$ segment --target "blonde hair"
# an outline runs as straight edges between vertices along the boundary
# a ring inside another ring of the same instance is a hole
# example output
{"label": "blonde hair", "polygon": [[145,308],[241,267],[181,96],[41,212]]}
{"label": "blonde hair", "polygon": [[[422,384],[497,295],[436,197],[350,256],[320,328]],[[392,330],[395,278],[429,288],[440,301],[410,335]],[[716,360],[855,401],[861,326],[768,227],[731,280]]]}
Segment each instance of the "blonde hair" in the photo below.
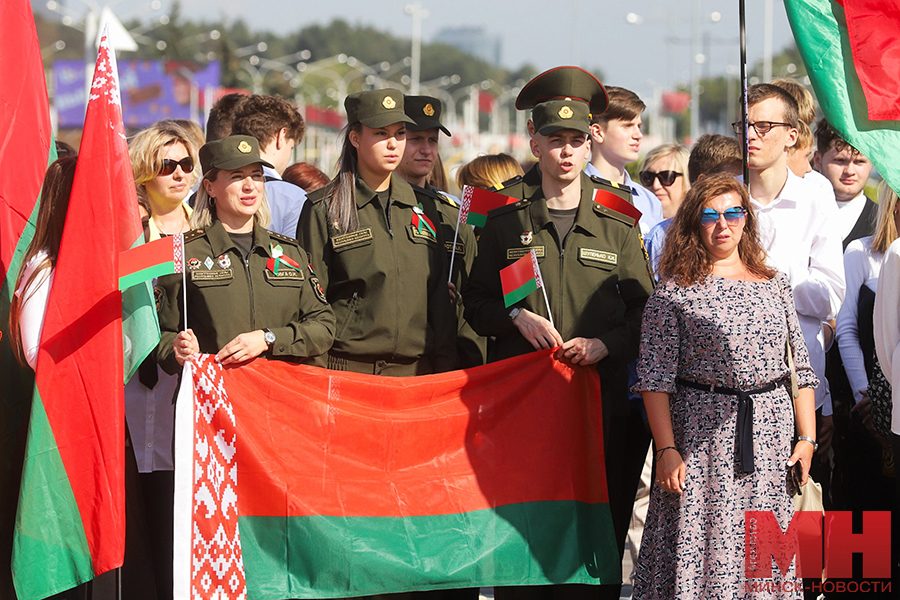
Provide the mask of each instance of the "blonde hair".
{"label": "blonde hair", "polygon": [[[217,218],[215,203],[206,190],[202,182],[198,190],[194,210],[190,220],[190,226],[194,229],[208,229]],[[265,186],[263,186],[263,196],[259,207],[254,216],[254,223],[263,228],[268,228],[271,222],[271,215],[265,193]],[[215,181],[222,170],[217,168],[212,168],[204,175],[203,180]]]}
{"label": "blonde hair", "polygon": [[177,143],[182,143],[194,163],[194,169],[189,175],[191,188],[195,185],[199,179],[200,165],[198,157],[198,149],[189,133],[174,121],[170,120],[163,120],[139,132],[133,137],[129,146],[129,156],[131,161],[135,183],[139,200],[148,200],[145,184],[158,176],[163,165],[164,155],[167,147]]}
{"label": "blonde hair", "polygon": [[789,154],[794,154],[803,151],[807,152],[812,149],[815,142],[812,131],[808,125],[801,119],[797,126],[798,135],[796,143],[789,149]]}
{"label": "blonde hair", "polygon": [[675,163],[676,169],[683,174],[684,187],[685,193],[690,190],[689,161],[690,153],[683,145],[675,143],[663,144],[654,148],[646,154],[640,164],[639,172],[644,170],[654,162],[662,158],[671,157]]}
{"label": "blonde hair", "polygon": [[777,78],[771,81],[771,84],[781,88],[789,93],[795,100],[798,106],[798,115],[801,122],[805,123],[810,127],[815,120],[815,103],[812,94],[804,87],[795,80],[786,78]]}
{"label": "blonde hair", "polygon": [[496,154],[479,156],[461,167],[457,173],[457,182],[461,190],[466,185],[484,189],[492,188],[499,189],[504,182],[517,176],[523,176],[524,172],[519,164],[512,156],[502,153]]}
{"label": "blonde hair", "polygon": [[898,199],[897,193],[883,180],[879,185],[877,193],[878,203],[878,213],[875,231],[872,237],[871,245],[873,253],[885,253],[893,241],[900,237],[900,233],[897,229],[894,213],[897,207]]}

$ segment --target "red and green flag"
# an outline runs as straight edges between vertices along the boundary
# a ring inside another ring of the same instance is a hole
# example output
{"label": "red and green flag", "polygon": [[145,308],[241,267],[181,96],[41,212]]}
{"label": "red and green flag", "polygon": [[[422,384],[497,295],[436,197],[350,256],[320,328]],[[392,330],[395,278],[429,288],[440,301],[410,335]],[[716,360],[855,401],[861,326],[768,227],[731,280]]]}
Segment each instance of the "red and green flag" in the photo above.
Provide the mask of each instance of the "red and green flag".
{"label": "red and green flag", "polygon": [[258,599],[351,597],[396,592],[504,585],[599,584],[619,582],[620,571],[605,482],[599,378],[595,370],[559,362],[548,349],[469,370],[412,378],[391,378],[337,372],[260,358],[237,368],[222,368],[210,354],[201,356],[186,375],[177,407],[176,474],[175,597],[240,598]]}
{"label": "red and green flag", "polygon": [[459,222],[472,225],[476,227],[484,227],[488,213],[492,210],[517,202],[519,199],[468,185],[464,187]]}
{"label": "red and green flag", "polygon": [[119,290],[125,290],[140,283],[149,281],[160,276],[184,272],[183,234],[163,237],[148,243],[139,245],[121,253],[119,259]]}
{"label": "red and green flag", "polygon": [[895,160],[900,153],[900,36],[900,6],[892,0],[785,0],[785,6],[794,36],[824,114],[833,128],[849,143],[865,155],[894,190],[900,190],[900,164]]}
{"label": "red and green flag", "polygon": [[[159,339],[151,297],[122,294],[118,286],[118,254],[143,239],[121,112],[115,59],[105,31],[101,39],[71,195],[42,331],[16,522],[12,564],[16,592],[20,600],[43,598],[75,586],[122,564],[125,532],[124,495],[124,393],[125,353],[135,366]],[[148,325],[140,317],[148,314],[155,319]]]}
{"label": "red and green flag", "polygon": [[540,270],[534,250],[531,251],[500,271],[501,285],[505,306],[510,307],[543,286]]}
{"label": "red and green flag", "polygon": [[31,4],[26,0],[5,0],[0,3],[0,136],[0,420],[0,503],[0,598],[13,597],[10,561],[28,412],[33,391],[34,375],[30,368],[20,365],[14,358],[8,333],[9,308],[24,255],[33,237],[41,186],[47,166],[56,159],[46,82]]}

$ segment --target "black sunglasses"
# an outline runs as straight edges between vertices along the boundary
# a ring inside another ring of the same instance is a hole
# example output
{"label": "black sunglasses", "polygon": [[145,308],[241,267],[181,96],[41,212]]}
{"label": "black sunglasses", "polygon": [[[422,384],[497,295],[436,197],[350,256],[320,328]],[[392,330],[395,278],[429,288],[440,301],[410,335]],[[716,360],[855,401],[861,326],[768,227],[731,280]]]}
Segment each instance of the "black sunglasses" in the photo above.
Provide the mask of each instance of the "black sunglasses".
{"label": "black sunglasses", "polygon": [[193,159],[189,156],[177,161],[169,159],[164,159],[158,175],[170,175],[174,173],[179,165],[184,173],[191,173],[194,167]]}
{"label": "black sunglasses", "polygon": [[671,186],[677,178],[683,175],[682,173],[670,170],[657,172],[647,171],[640,171],[640,181],[645,187],[649,187],[653,185],[654,180],[658,178],[661,185],[665,187]]}

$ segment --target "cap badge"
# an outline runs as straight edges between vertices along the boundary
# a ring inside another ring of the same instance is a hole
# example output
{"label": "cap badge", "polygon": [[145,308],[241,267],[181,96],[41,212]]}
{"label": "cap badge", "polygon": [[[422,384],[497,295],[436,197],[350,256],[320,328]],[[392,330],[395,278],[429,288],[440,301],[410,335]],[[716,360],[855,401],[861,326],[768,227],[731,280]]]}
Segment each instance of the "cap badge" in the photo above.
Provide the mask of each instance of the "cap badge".
{"label": "cap badge", "polygon": [[520,240],[522,244],[526,246],[531,244],[533,240],[533,231],[524,231],[520,236]]}
{"label": "cap badge", "polygon": [[237,148],[241,153],[246,154],[251,153],[252,149],[251,145],[246,141],[241,141]]}
{"label": "cap badge", "polygon": [[430,117],[435,115],[435,111],[431,103],[427,103],[423,108],[423,112],[426,116]]}
{"label": "cap badge", "polygon": [[396,101],[390,96],[386,96],[383,100],[382,104],[384,108],[389,110],[395,108],[396,104]]}
{"label": "cap badge", "polygon": [[568,105],[564,105],[558,112],[559,117],[563,119],[569,119],[573,117],[574,113],[572,109]]}

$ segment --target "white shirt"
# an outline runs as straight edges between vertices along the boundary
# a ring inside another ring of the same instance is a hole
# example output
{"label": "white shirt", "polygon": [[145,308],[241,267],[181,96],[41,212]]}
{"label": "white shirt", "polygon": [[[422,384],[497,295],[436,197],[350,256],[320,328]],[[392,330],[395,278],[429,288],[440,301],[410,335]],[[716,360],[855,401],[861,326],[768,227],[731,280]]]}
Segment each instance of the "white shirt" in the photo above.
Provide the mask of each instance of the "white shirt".
{"label": "white shirt", "polygon": [[874,310],[874,332],[876,351],[883,373],[892,386],[892,398],[893,402],[891,431],[895,435],[900,435],[900,240],[895,240],[887,250],[879,279]]}
{"label": "white shirt", "polygon": [[795,175],[786,167],[787,179],[780,193],[770,204],[763,206],[751,198],[758,221],[760,241],[768,254],[767,264],[787,274],[791,283],[797,313],[808,349],[812,366],[821,383],[816,390],[816,408],[823,407],[823,416],[832,415],[831,401],[825,374],[825,356],[822,323],[836,317],[844,298],[845,284],[841,237],[837,228],[838,214],[833,192]]}
{"label": "white shirt", "polygon": [[842,361],[853,393],[854,401],[859,402],[863,395],[858,391],[868,389],[868,380],[863,353],[860,345],[858,325],[858,301],[860,288],[864,285],[875,292],[877,288],[878,277],[885,255],[881,253],[873,253],[871,246],[872,236],[851,241],[844,254],[844,260],[847,294],[837,318],[836,333]]}
{"label": "white shirt", "polygon": [[838,226],[843,241],[852,231],[860,217],[866,205],[867,199],[862,192],[858,196],[851,200],[842,202],[838,201],[837,204],[839,211],[839,215]]}
{"label": "white shirt", "polygon": [[[22,301],[21,309],[19,317],[19,324],[21,339],[26,361],[31,368],[35,370],[40,341],[50,290],[52,286],[54,274],[53,266],[41,270],[32,282],[23,289],[18,289],[14,292]],[[23,283],[28,282],[32,275],[48,256],[45,250],[41,250],[34,255],[26,265],[22,278]]]}

